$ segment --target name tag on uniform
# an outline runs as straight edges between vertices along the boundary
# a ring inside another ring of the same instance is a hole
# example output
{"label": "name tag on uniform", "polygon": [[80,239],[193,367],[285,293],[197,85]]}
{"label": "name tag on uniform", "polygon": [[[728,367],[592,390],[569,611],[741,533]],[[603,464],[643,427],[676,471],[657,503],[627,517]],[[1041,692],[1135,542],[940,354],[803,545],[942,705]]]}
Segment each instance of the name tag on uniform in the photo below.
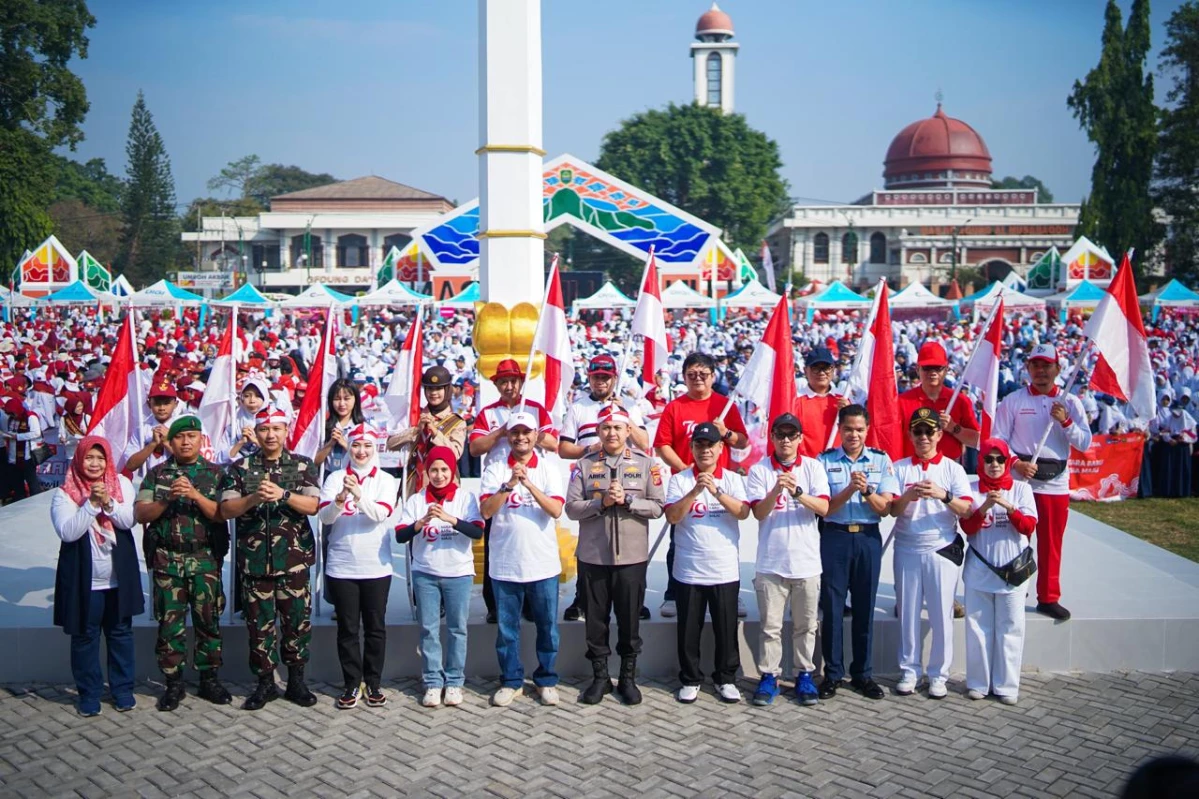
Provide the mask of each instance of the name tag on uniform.
{"label": "name tag on uniform", "polygon": [[843,470],[841,466],[827,466],[826,470],[828,474],[840,474]]}

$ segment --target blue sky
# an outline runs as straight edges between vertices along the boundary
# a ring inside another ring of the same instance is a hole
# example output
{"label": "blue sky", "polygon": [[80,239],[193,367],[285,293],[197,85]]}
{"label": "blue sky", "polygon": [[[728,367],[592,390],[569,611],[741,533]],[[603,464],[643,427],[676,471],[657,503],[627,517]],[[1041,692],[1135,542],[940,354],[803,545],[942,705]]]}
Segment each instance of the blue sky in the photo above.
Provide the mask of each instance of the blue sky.
{"label": "blue sky", "polygon": [[[114,173],[123,174],[129,112],[141,88],[170,154],[180,204],[207,193],[205,182],[226,163],[247,154],[345,178],[374,173],[465,202],[477,195],[477,3],[473,0],[231,1],[93,0],[89,58],[75,63],[92,103],[76,158],[103,157]],[[946,112],[971,124],[989,144],[996,176],[1035,174],[1063,201],[1078,201],[1088,190],[1093,151],[1064,103],[1074,80],[1085,75],[1098,58],[1104,0],[840,0],[724,0],[741,44],[736,77],[737,111],[779,143],[793,196],[847,202],[881,185],[882,160],[891,139],[904,125],[933,113],[937,89],[943,91]],[[637,111],[692,99],[689,45],[706,0],[543,0],[544,142],[550,157],[567,151],[586,159],[596,158],[604,134]],[[1154,3],[1154,70],[1166,19],[1182,0]]]}

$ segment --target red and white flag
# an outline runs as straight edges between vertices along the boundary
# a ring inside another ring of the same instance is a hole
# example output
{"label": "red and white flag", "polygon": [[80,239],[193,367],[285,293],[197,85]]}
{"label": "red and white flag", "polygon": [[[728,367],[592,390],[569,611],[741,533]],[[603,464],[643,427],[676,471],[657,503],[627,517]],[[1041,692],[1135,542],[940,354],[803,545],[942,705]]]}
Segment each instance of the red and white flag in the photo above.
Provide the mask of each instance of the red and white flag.
{"label": "red and white flag", "polygon": [[[538,323],[530,356],[530,365],[536,352],[542,352],[545,357],[544,384],[544,406],[556,425],[560,426],[564,419],[571,387],[574,381],[574,364],[569,337],[558,265],[558,257],[556,253],[552,260],[543,306]],[[537,397],[526,394],[526,398],[536,400]],[[529,382],[525,383],[527,393],[529,388]]]}
{"label": "red and white flag", "polygon": [[847,385],[846,395],[850,402],[865,405],[870,415],[870,425],[865,444],[885,451],[897,460],[902,456],[902,431],[898,413],[897,388],[894,370],[895,363],[891,321],[889,310],[889,292],[885,280],[880,280],[870,315],[861,337],[859,347]]}
{"label": "red and white flag", "polygon": [[666,329],[658,274],[654,252],[651,246],[643,277],[636,307],[631,324],[631,334],[643,337],[642,366],[642,379],[647,390],[655,385],[654,380],[657,370],[665,366],[668,354]]}
{"label": "red and white flag", "polygon": [[118,472],[124,469],[130,442],[138,435],[143,420],[148,388],[143,385],[142,372],[138,361],[133,322],[134,312],[130,308],[121,327],[117,344],[96,401],[88,433],[107,439],[111,444]]}
{"label": "red and white flag", "polygon": [[303,399],[296,417],[286,446],[290,452],[312,458],[323,443],[325,422],[326,397],[338,373],[335,349],[335,327],[336,309],[330,308],[326,314],[326,324],[319,348],[309,371],[308,390]]}
{"label": "red and white flag", "polygon": [[392,415],[394,429],[400,430],[416,426],[419,422],[422,401],[421,382],[423,363],[423,314],[419,309],[403,343],[399,357],[394,366],[392,376],[382,400]]}
{"label": "red and white flag", "polygon": [[237,409],[236,404],[237,391],[236,387],[237,351],[240,333],[237,322],[237,308],[233,307],[230,322],[223,333],[198,410],[204,433],[210,441],[213,462],[224,463],[229,460],[229,452],[236,440],[234,429]]}
{"label": "red and white flag", "polygon": [[789,303],[785,296],[777,303],[761,340],[757,343],[751,356],[737,381],[733,393],[749,401],[767,413],[768,422],[773,421],[779,415],[792,412],[795,404],[796,390]]}
{"label": "red and white flag", "polygon": [[962,386],[970,385],[978,396],[982,416],[980,427],[980,441],[990,438],[997,405],[1004,322],[1004,302],[1001,295],[990,317],[990,323],[984,331],[969,359],[959,381]]}
{"label": "red and white flag", "polygon": [[772,255],[767,243],[763,238],[760,253],[762,268],[766,278],[767,285],[771,292],[776,292],[776,278]]}
{"label": "red and white flag", "polygon": [[1093,342],[1100,356],[1091,376],[1090,387],[1126,401],[1139,419],[1151,419],[1156,416],[1157,408],[1152,367],[1129,255],[1125,253],[1115,276],[1084,329],[1084,335]]}

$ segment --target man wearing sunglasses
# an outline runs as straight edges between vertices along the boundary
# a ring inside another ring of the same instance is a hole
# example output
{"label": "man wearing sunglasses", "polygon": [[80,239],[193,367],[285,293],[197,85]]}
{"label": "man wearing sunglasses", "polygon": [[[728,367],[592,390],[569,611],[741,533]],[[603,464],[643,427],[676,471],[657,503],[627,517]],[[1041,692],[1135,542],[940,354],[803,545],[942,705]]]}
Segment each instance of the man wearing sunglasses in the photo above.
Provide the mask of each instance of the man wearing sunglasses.
{"label": "man wearing sunglasses", "polygon": [[829,444],[829,438],[836,424],[838,410],[849,404],[847,399],[834,393],[833,382],[836,361],[830,350],[824,347],[815,347],[805,357],[804,371],[806,386],[798,392],[794,414],[801,422],[803,434],[799,453],[807,457],[817,457]]}
{"label": "man wearing sunglasses", "polygon": [[[948,458],[960,462],[965,447],[977,448],[979,443],[979,427],[972,402],[964,393],[960,393],[952,410],[948,407],[953,391],[944,384],[948,368],[947,352],[939,342],[927,341],[920,348],[917,360],[920,384],[899,394],[899,419],[909,419],[918,408],[925,407],[937,412],[942,433],[938,446],[938,452]],[[909,457],[915,453],[910,438],[904,436],[902,456]]]}

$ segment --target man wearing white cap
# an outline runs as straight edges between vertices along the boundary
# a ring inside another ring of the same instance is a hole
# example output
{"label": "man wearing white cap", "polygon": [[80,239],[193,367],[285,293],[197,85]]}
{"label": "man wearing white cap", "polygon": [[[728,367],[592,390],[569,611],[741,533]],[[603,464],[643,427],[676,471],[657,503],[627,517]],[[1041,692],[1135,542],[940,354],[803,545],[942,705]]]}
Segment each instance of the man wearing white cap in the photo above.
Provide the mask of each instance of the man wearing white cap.
{"label": "man wearing white cap", "polygon": [[[1061,621],[1070,619],[1070,612],[1060,604],[1060,572],[1062,545],[1069,512],[1069,478],[1068,461],[1071,447],[1084,452],[1091,445],[1091,434],[1082,402],[1077,396],[1064,394],[1055,382],[1060,372],[1057,350],[1051,344],[1040,344],[1033,349],[1027,362],[1031,385],[1007,395],[998,405],[992,436],[1007,442],[1019,460],[1011,469],[1015,477],[1030,482],[1037,511],[1036,539],[1038,568],[1037,577],[1038,612]],[[1035,464],[1032,462],[1047,426],[1050,432]]]}

